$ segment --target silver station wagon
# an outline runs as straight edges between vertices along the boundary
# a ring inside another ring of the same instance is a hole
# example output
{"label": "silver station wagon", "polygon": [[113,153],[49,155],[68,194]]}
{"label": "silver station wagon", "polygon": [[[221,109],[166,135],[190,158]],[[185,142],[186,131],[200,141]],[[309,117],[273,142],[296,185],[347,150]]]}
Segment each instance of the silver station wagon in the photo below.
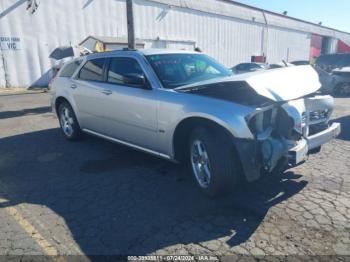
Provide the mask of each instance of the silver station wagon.
{"label": "silver station wagon", "polygon": [[328,124],[333,107],[333,98],[327,95],[323,96],[316,94],[320,86],[317,74],[311,66],[289,67],[237,75],[205,54],[195,52],[146,49],[144,50],[123,50],[94,54],[78,58],[64,65],[51,85],[52,99],[52,108],[57,114],[62,131],[66,138],[70,140],[78,139],[82,132],[94,135],[141,150],[172,161],[188,164],[199,188],[210,197],[231,192],[241,175],[248,181],[254,181],[266,173],[280,172],[287,168],[304,162],[309,154],[318,152],[323,144],[340,134],[340,123]]}

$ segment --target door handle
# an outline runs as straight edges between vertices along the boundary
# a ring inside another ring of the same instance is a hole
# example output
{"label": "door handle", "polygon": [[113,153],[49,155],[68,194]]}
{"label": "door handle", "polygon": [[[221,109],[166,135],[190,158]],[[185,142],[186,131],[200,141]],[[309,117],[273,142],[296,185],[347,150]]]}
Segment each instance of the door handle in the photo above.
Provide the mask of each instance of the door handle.
{"label": "door handle", "polygon": [[110,90],[104,89],[106,90],[100,91],[104,94],[107,95],[111,95],[112,93],[112,91]]}
{"label": "door handle", "polygon": [[77,87],[77,85],[75,84],[73,84],[70,86],[72,89],[76,89]]}

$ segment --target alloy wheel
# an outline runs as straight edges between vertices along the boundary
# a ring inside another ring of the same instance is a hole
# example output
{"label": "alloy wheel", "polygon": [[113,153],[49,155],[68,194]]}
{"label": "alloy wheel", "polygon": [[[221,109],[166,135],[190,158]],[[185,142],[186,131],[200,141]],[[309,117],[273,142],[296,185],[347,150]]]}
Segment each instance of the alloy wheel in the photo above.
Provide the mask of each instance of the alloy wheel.
{"label": "alloy wheel", "polygon": [[69,108],[65,107],[63,107],[60,113],[60,121],[62,129],[66,136],[70,137],[72,136],[74,132],[73,125],[74,124],[74,120],[71,113]]}
{"label": "alloy wheel", "polygon": [[211,174],[210,163],[207,151],[203,142],[197,139],[195,140],[194,140],[191,146],[191,163],[193,172],[198,183],[202,188],[208,188],[209,186],[212,175]]}

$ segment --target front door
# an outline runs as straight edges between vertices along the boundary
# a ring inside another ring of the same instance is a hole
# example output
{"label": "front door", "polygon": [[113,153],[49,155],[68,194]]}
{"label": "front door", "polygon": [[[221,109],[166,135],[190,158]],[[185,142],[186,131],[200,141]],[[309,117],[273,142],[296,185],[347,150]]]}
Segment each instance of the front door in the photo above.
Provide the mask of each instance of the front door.
{"label": "front door", "polygon": [[111,57],[106,72],[106,83],[104,86],[107,93],[104,103],[104,118],[108,119],[108,127],[106,130],[107,135],[126,142],[153,150],[157,150],[157,104],[156,90],[142,86],[138,86],[130,84],[125,80],[131,75],[142,75],[146,77],[144,71],[136,59],[129,57]]}

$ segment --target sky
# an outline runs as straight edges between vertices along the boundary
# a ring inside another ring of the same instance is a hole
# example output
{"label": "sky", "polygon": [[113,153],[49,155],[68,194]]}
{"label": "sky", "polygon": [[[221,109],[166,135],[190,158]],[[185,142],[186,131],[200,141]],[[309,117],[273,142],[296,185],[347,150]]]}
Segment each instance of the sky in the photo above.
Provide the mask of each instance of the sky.
{"label": "sky", "polygon": [[321,21],[323,26],[331,27],[343,31],[350,32],[350,0],[234,0],[234,1],[253,6],[278,13],[282,13],[284,11],[288,11],[288,16],[289,16],[305,20],[310,22],[317,23]]}

